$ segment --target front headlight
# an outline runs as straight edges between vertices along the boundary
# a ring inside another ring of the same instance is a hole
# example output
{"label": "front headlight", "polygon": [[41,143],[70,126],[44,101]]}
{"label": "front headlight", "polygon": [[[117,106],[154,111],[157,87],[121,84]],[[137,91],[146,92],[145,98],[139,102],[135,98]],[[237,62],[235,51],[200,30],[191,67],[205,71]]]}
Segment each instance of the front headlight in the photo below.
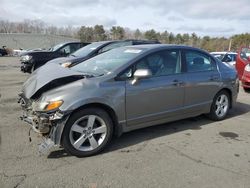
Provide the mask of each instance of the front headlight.
{"label": "front headlight", "polygon": [[250,64],[247,64],[244,69],[245,71],[250,72]]}
{"label": "front headlight", "polygon": [[46,105],[45,110],[46,111],[54,110],[60,107],[63,103],[63,101],[61,100],[57,100],[59,101],[52,101],[47,104],[49,105]]}
{"label": "front headlight", "polygon": [[32,57],[33,56],[27,55],[23,55],[25,56],[21,56],[20,61],[29,61]]}
{"label": "front headlight", "polygon": [[63,100],[54,100],[56,101],[44,102],[33,102],[32,107],[34,111],[49,111],[57,109],[63,104]]}
{"label": "front headlight", "polygon": [[61,66],[65,67],[65,68],[70,66],[72,63],[73,62],[64,62],[66,63],[62,63]]}

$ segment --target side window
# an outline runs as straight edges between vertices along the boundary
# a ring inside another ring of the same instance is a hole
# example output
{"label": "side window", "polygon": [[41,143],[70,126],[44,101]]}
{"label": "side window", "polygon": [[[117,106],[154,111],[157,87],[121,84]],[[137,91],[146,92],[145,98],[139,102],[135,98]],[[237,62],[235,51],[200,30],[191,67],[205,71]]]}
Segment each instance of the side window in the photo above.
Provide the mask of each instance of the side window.
{"label": "side window", "polygon": [[60,53],[67,55],[71,53],[70,46],[71,45],[68,45],[64,46],[64,47],[60,49]]}
{"label": "side window", "polygon": [[153,77],[162,76],[168,75],[177,74],[181,72],[181,63],[180,58],[181,60],[180,51],[178,50],[165,50],[155,53],[154,53],[144,58],[135,65],[135,70],[140,69],[147,69],[151,70],[152,74]]}
{"label": "side window", "polygon": [[143,58],[136,63],[125,71],[120,77],[122,80],[130,78],[132,78],[135,71],[139,69],[149,69],[152,73],[152,77],[156,77],[163,76],[171,75],[181,73],[181,54],[179,50],[162,50],[164,51],[157,52],[149,55]]}
{"label": "side window", "polygon": [[78,43],[74,43],[70,44],[70,53],[72,53],[79,49],[80,48],[80,44]]}
{"label": "side window", "polygon": [[229,54],[229,55],[231,59],[231,61],[236,61],[236,55],[234,54]]}
{"label": "side window", "polygon": [[193,72],[208,71],[213,70],[215,69],[215,65],[212,61],[207,55],[194,51],[187,51],[185,54],[186,65],[187,67],[187,72]]}
{"label": "side window", "polygon": [[125,46],[131,45],[133,43],[131,41],[128,41],[124,42],[116,42],[108,45],[99,50],[98,54],[99,53],[102,53],[110,50],[116,48],[120,47]]}

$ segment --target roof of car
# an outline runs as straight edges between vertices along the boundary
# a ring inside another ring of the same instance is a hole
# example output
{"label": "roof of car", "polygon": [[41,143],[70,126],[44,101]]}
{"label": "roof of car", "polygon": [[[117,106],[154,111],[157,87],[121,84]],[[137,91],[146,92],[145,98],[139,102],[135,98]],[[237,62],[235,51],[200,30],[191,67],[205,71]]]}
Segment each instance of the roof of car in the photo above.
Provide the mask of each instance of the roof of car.
{"label": "roof of car", "polygon": [[91,43],[98,43],[103,44],[113,42],[111,41],[96,41]]}
{"label": "roof of car", "polygon": [[123,42],[130,42],[130,41],[138,43],[148,43],[152,44],[150,43],[154,44],[158,44],[160,43],[156,40],[146,40],[132,39],[127,39],[123,40],[115,40],[101,41],[96,41],[91,43],[104,43],[102,44],[108,43]]}
{"label": "roof of car", "polygon": [[195,49],[202,50],[194,47],[184,45],[168,44],[143,44],[141,45],[127,46],[127,48],[140,48],[149,49],[162,48],[166,47],[173,48],[184,48],[191,49]]}

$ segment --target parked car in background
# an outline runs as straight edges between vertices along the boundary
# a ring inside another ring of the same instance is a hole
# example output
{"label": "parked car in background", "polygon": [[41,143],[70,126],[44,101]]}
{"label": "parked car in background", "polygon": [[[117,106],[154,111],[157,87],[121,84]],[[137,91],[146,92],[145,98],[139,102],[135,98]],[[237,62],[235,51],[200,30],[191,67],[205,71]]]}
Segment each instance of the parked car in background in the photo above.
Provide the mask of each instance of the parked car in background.
{"label": "parked car in background", "polygon": [[4,56],[8,55],[8,53],[4,45],[1,49],[0,47],[0,56]]}
{"label": "parked car in background", "polygon": [[211,54],[223,62],[224,62],[234,67],[235,67],[237,53],[235,52],[213,52],[209,53]]}
{"label": "parked car in background", "polygon": [[238,73],[239,78],[241,81],[243,87],[245,91],[250,91],[250,48],[246,47],[242,47],[239,51],[238,56],[237,54],[236,65],[236,69]]}
{"label": "parked car in background", "polygon": [[20,96],[20,101],[24,114],[21,118],[29,123],[36,132],[43,135],[45,139],[40,148],[44,151],[55,144],[64,147],[67,152],[80,157],[93,155],[104,149],[110,141],[113,135],[119,135],[126,132],[141,128],[207,113],[212,120],[223,120],[236,101],[239,85],[236,70],[218,60],[205,51],[195,48],[184,46],[155,44],[157,45],[143,45],[122,47],[111,50],[89,59],[82,63],[66,69],[57,64],[49,64],[40,68],[32,74],[24,84]]}
{"label": "parked car in background", "polygon": [[49,63],[56,63],[61,65],[64,67],[71,67],[88,59],[97,55],[105,52],[112,49],[124,46],[136,45],[149,44],[159,44],[159,42],[158,41],[144,40],[139,40],[130,39],[126,40],[106,41],[94,42],[80,49],[73,53],[69,56],[60,58],[57,58],[48,62]]}
{"label": "parked car in background", "polygon": [[67,43],[62,43],[55,46],[51,48],[47,51],[28,51],[21,54],[20,60],[22,65],[21,66],[21,71],[30,73],[32,72],[43,65],[50,60],[54,59],[55,58],[68,56],[70,54],[74,52],[80,48],[90,43],[72,42],[65,42]]}

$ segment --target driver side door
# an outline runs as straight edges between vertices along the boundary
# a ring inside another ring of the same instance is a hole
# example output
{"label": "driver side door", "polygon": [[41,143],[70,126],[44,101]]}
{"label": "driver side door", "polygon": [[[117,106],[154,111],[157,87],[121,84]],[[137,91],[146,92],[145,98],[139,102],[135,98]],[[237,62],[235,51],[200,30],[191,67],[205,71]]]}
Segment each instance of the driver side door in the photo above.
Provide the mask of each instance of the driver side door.
{"label": "driver side door", "polygon": [[[126,108],[127,126],[128,130],[149,126],[177,119],[181,114],[181,110],[183,106],[184,102],[184,77],[181,70],[181,54],[180,50],[165,50],[158,52],[154,53],[147,56],[136,63],[131,70],[128,70],[127,74],[132,78],[126,81]],[[152,72],[152,76],[149,78],[141,79],[135,84],[132,83],[133,77],[132,73],[139,69],[148,69]]]}

